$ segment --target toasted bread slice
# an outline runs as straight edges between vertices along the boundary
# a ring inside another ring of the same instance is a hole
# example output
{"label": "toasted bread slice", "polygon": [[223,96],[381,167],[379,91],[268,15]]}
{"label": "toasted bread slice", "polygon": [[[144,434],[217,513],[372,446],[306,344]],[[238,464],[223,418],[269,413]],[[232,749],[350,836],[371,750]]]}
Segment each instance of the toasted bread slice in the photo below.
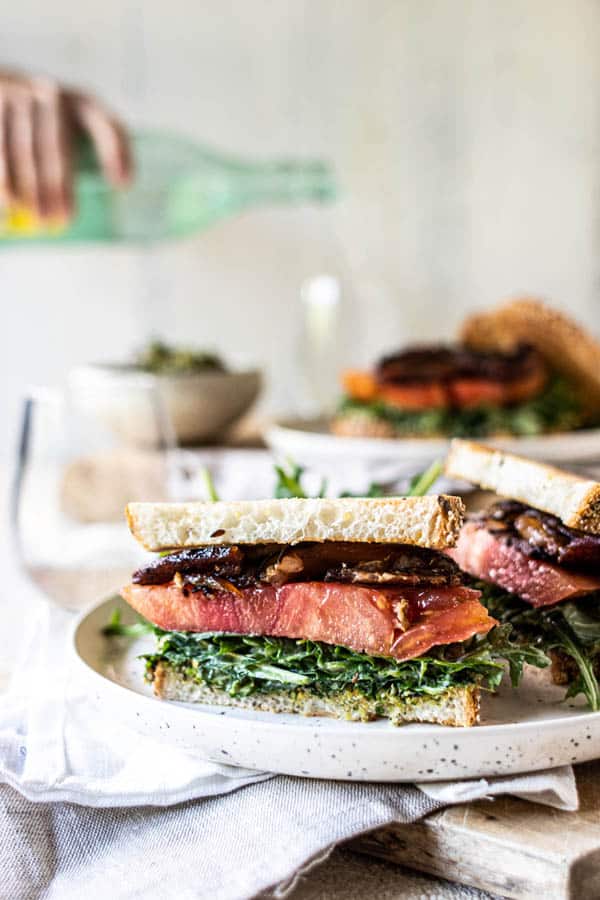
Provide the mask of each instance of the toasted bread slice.
{"label": "toasted bread slice", "polygon": [[304,688],[292,692],[282,691],[267,693],[256,693],[246,697],[232,697],[226,692],[186,678],[182,673],[166,663],[159,662],[156,668],[153,681],[155,694],[162,699],[241,708],[277,713],[296,713],[307,716],[324,716],[359,721],[367,721],[380,717],[389,718],[394,726],[409,722],[425,722],[453,726],[472,726],[479,722],[479,690],[475,685],[451,688],[438,697],[417,697],[410,699],[403,699],[390,693],[374,699],[369,699],[357,691],[346,690],[330,697],[322,697]]}
{"label": "toasted bread slice", "polygon": [[579,476],[558,468],[469,441],[454,439],[451,444],[445,467],[448,477],[466,480],[480,487],[552,514],[561,519],[567,526],[600,535],[600,483]]}
{"label": "toasted bread slice", "polygon": [[269,499],[252,501],[172,503],[130,503],[126,510],[129,526],[134,536],[146,549],[154,551],[214,544],[253,544],[260,543],[293,544],[305,541],[332,541],[401,543],[441,550],[455,544],[464,516],[464,503],[456,496],[430,495],[422,497],[349,498],[331,499]]}
{"label": "toasted bread slice", "polygon": [[561,373],[580,390],[582,399],[589,412],[600,412],[600,342],[569,317],[535,298],[520,298],[505,303],[491,310],[473,315],[465,320],[459,335],[460,341],[473,349],[507,351],[519,343],[527,343],[535,347],[546,360],[551,370]]}
{"label": "toasted bread slice", "polygon": [[[548,651],[551,662],[550,676],[553,683],[562,686],[568,686],[579,678],[581,673],[577,664],[573,658],[560,649],[552,649]],[[596,678],[600,679],[600,660],[596,658],[593,663],[593,670]]]}

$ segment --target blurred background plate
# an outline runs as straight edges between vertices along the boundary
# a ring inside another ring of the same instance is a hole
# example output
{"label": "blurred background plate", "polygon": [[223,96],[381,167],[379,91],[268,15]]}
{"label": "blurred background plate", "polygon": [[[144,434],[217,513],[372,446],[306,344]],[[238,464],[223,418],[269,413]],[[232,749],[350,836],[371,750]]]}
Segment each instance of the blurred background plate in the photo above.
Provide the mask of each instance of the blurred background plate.
{"label": "blurred background plate", "polygon": [[[292,457],[298,463],[315,466],[320,463],[349,462],[364,466],[388,464],[396,464],[408,470],[412,467],[421,468],[436,459],[446,455],[450,438],[367,438],[341,437],[330,433],[325,419],[298,419],[282,421],[274,424],[265,430],[264,438],[269,448],[280,457]],[[600,429],[589,429],[574,432],[526,437],[499,437],[480,441],[506,450],[550,462],[569,464],[600,464]]]}

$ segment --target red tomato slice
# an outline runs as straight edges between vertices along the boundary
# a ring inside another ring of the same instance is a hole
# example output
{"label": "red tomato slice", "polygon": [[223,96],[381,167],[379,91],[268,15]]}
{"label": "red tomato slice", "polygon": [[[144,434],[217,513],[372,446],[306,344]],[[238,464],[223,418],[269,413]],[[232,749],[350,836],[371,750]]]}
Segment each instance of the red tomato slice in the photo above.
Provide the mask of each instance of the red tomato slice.
{"label": "red tomato slice", "polygon": [[493,405],[502,406],[514,403],[522,402],[539,393],[547,380],[543,370],[537,370],[523,378],[509,382],[496,381],[489,379],[481,379],[469,378],[453,380],[449,386],[453,404],[461,408],[469,408],[481,405]]}
{"label": "red tomato slice", "polygon": [[419,411],[417,410],[443,407],[448,405],[448,396],[444,385],[440,382],[415,382],[404,384],[379,384],[379,397],[387,404],[401,409]]}
{"label": "red tomato slice", "polygon": [[358,370],[345,370],[341,376],[341,380],[344,390],[351,398],[364,401],[370,401],[376,398],[378,391],[377,381],[373,374],[369,372]]}

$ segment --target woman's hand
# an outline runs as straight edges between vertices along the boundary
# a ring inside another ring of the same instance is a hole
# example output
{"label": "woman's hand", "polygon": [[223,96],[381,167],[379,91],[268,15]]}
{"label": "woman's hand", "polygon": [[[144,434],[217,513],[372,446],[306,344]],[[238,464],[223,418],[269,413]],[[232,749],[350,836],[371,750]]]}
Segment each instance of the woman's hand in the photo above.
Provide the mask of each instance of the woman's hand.
{"label": "woman's hand", "polygon": [[95,98],[63,87],[50,79],[29,77],[0,70],[0,206],[22,205],[45,221],[64,222],[73,215],[73,143],[78,133],[84,132],[92,141],[104,175],[108,182],[117,187],[126,185],[133,174],[128,137],[122,124]]}

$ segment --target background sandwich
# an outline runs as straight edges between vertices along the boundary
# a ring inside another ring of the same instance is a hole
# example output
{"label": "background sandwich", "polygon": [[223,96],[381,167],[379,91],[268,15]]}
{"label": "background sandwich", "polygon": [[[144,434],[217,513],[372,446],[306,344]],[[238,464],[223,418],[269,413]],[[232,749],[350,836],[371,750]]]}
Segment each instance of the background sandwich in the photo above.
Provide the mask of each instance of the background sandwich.
{"label": "background sandwich", "polygon": [[475,315],[465,321],[455,345],[411,347],[381,360],[372,372],[350,371],[343,374],[344,398],[331,426],[338,435],[379,437],[448,435],[480,437],[498,434],[531,434],[569,430],[600,421],[600,344],[569,318],[536,300],[522,299],[506,303],[493,310]]}
{"label": "background sandwich", "polygon": [[482,588],[482,600],[498,620],[511,623],[523,640],[535,643],[550,653],[553,663],[551,672],[555,683],[569,685],[568,696],[584,693],[592,709],[600,709],[600,484],[556,468],[470,442],[454,440],[446,464],[446,472],[450,477],[463,479],[509,499],[498,501],[463,525],[457,545],[448,552],[464,571],[479,580],[475,586]]}
{"label": "background sandwich", "polygon": [[496,686],[504,671],[484,637],[496,623],[481,604],[478,591],[464,586],[457,565],[441,552],[456,541],[463,518],[463,503],[453,496],[366,499],[295,499],[179,504],[130,504],[127,513],[131,530],[145,548],[162,554],[134,575],[122,596],[155,627],[158,638],[157,652],[147,657],[147,671],[158,697],[363,720],[385,715],[395,724],[407,721],[427,721],[453,725],[473,725],[478,719],[480,686]]}

